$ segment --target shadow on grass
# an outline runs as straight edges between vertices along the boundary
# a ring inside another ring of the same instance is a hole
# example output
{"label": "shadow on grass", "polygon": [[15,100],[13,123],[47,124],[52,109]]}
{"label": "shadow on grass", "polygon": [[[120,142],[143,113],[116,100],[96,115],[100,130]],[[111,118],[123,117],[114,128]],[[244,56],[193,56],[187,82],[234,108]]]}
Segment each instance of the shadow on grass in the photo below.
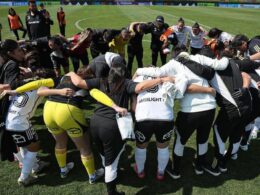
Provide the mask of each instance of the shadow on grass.
{"label": "shadow on grass", "polygon": [[[132,167],[128,166],[129,168],[124,171],[119,180],[119,184],[126,186],[132,186],[138,188],[142,188],[135,194],[142,195],[150,195],[157,194],[174,193],[182,189],[182,194],[186,195],[190,195],[193,191],[193,187],[208,188],[214,188],[223,185],[226,181],[231,180],[250,180],[255,178],[259,176],[260,172],[260,162],[257,161],[257,155],[260,151],[260,145],[259,141],[254,141],[251,145],[251,149],[247,152],[240,152],[238,160],[235,161],[231,160],[228,165],[228,173],[222,174],[218,177],[212,176],[206,173],[200,176],[196,175],[192,166],[196,151],[192,148],[188,147],[185,147],[184,156],[182,161],[181,174],[181,178],[178,180],[174,180],[166,174],[165,180],[161,182],[156,179],[157,161],[156,156],[157,152],[156,149],[156,145],[154,142],[149,144],[145,170],[146,175],[145,179],[139,179],[135,174]],[[213,155],[213,149],[211,145],[209,147],[209,153]],[[129,159],[129,164],[134,162],[134,157]],[[212,159],[212,156],[209,156],[209,159]]]}
{"label": "shadow on grass", "polygon": [[[214,188],[222,185],[229,180],[251,180],[259,176],[260,172],[260,164],[258,155],[260,152],[260,140],[252,141],[248,152],[239,152],[239,156],[238,160],[234,161],[231,160],[228,165],[228,174],[221,174],[218,178],[205,173],[200,176],[195,175],[192,165],[196,151],[190,147],[185,147],[184,155],[181,168],[181,178],[178,180],[174,180],[166,174],[163,182],[156,181],[157,159],[157,151],[155,142],[149,143],[145,169],[146,173],[146,177],[142,180],[138,179],[133,170],[134,158],[134,142],[130,143],[126,146],[126,151],[122,156],[120,161],[119,176],[119,184],[126,187],[131,186],[137,188],[137,194],[151,195],[156,194],[174,193],[181,190],[183,194],[192,194],[193,190],[193,187],[208,188]],[[75,168],[70,173],[68,178],[64,179],[60,179],[59,172],[59,168],[54,155],[54,147],[55,143],[53,138],[44,126],[41,125],[36,128],[40,138],[42,151],[40,155],[42,159],[51,163],[50,167],[44,171],[43,175],[40,179],[38,185],[55,186],[65,185],[77,181],[84,182],[88,182],[88,177],[84,167],[83,166],[80,159],[80,153],[75,148],[74,144],[69,140],[68,151],[67,163],[73,161],[75,164]],[[93,151],[95,155],[96,165],[97,168],[101,167],[101,161],[97,153],[95,145],[93,143]],[[41,115],[33,118],[35,124],[43,124]],[[209,145],[209,159],[212,159],[213,149],[211,145]]]}

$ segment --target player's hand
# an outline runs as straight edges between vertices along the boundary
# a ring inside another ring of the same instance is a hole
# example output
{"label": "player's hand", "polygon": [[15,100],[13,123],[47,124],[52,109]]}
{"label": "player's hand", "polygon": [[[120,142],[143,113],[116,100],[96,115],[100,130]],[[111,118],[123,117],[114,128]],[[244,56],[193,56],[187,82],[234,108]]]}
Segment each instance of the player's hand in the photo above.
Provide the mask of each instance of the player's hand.
{"label": "player's hand", "polygon": [[216,90],[214,88],[210,87],[209,88],[209,94],[210,94],[214,97],[216,97]]}
{"label": "player's hand", "polygon": [[20,73],[26,77],[31,77],[33,74],[31,70],[27,68],[23,67],[19,67],[20,71]]}
{"label": "player's hand", "polygon": [[260,82],[257,82],[258,89],[260,89]]}
{"label": "player's hand", "polygon": [[118,113],[123,116],[125,116],[127,113],[128,112],[126,108],[123,108],[116,105],[114,105],[112,106],[114,110]]}
{"label": "player's hand", "polygon": [[160,36],[160,41],[162,41],[166,43],[167,41],[167,36],[163,35]]}
{"label": "player's hand", "polygon": [[8,90],[11,89],[9,84],[0,84],[0,93],[4,91],[4,90]]}
{"label": "player's hand", "polygon": [[15,90],[4,90],[0,95],[0,99],[1,99],[8,94],[11,95],[16,95],[17,94]]}
{"label": "player's hand", "polygon": [[64,89],[60,89],[59,93],[60,92],[59,94],[62,96],[71,97],[75,94],[75,91],[69,88],[62,88]]}

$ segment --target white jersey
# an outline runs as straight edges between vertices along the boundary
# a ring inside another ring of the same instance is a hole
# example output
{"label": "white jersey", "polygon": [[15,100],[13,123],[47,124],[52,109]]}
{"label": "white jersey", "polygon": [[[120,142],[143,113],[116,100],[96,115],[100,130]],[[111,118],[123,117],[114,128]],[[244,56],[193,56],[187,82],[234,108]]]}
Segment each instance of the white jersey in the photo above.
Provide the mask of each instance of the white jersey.
{"label": "white jersey", "polygon": [[8,112],[6,119],[6,128],[7,130],[20,131],[24,131],[30,128],[31,127],[30,118],[32,118],[37,107],[40,104],[43,97],[39,97],[37,94],[37,90],[33,90],[33,91],[26,92],[12,97],[12,99]]}
{"label": "white jersey", "polygon": [[[160,67],[152,68],[153,67],[145,68],[138,68],[137,71],[137,75],[147,75],[155,77],[169,76],[182,75],[182,76],[187,78],[189,82],[189,84],[194,84],[205,87],[209,87],[208,81],[205,79],[193,73],[190,69],[173,59],[164,65]],[[180,103],[181,111],[186,113],[199,112],[209,110],[216,108],[216,104],[215,97],[210,94],[204,93],[186,93],[184,97],[180,100]],[[213,64],[216,66],[223,63],[223,60],[215,60],[208,58],[207,59],[207,63],[209,60],[209,63]],[[223,59],[226,60],[228,63],[228,59]]]}
{"label": "white jersey", "polygon": [[190,41],[191,39],[190,44],[190,46],[194,48],[199,48],[199,49],[203,47],[204,45],[204,38],[206,35],[206,33],[202,31],[198,33],[200,34],[196,35],[191,31],[190,34]]}
{"label": "white jersey", "polygon": [[178,41],[178,45],[185,45],[185,46],[187,45],[188,37],[190,34],[192,30],[190,26],[184,26],[182,30],[183,31],[179,31],[177,26],[173,26],[173,29],[177,36]]}
{"label": "white jersey", "polygon": [[[135,113],[136,121],[140,122],[141,121],[149,120],[168,121],[172,121],[174,118],[173,105],[174,107],[174,99],[177,98],[182,98],[186,90],[187,85],[188,81],[183,76],[177,79],[176,80],[176,85],[168,82],[158,85],[148,90],[144,91],[137,96],[137,101]],[[139,76],[133,81],[138,82],[140,82],[148,79],[152,79],[152,77],[143,76]]]}

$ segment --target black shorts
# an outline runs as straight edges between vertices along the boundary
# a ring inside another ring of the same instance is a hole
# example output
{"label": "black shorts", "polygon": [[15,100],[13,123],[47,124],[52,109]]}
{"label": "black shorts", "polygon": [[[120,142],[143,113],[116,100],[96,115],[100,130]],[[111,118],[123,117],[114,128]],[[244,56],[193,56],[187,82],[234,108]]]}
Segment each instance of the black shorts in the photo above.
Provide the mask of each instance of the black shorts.
{"label": "black shorts", "polygon": [[157,142],[162,143],[166,142],[170,140],[173,133],[174,122],[172,121],[144,121],[140,122],[137,122],[135,125],[135,134],[137,143],[143,144],[141,143],[149,142],[149,141],[154,133],[155,134],[156,140]]}
{"label": "black shorts", "polygon": [[7,132],[12,136],[14,141],[18,147],[24,147],[29,145],[34,142],[37,142],[39,140],[38,136],[36,132],[33,128],[31,128],[25,131],[12,131],[8,130]]}

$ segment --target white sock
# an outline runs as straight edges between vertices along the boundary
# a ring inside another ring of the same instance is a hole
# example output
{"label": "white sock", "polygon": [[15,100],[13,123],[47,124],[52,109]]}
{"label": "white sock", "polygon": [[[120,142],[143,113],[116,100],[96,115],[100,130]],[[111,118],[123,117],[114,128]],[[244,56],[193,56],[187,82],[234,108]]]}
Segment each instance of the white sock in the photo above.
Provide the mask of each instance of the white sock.
{"label": "white sock", "polygon": [[136,146],[135,153],[135,159],[137,167],[139,173],[143,171],[144,170],[144,166],[146,159],[146,153],[147,149],[141,149],[137,147]]}
{"label": "white sock", "polygon": [[33,166],[33,170],[37,170],[39,167],[39,163],[38,165],[37,157],[36,160]]}
{"label": "white sock", "polygon": [[67,172],[68,169],[66,165],[65,167],[61,168],[60,167],[61,172]]}
{"label": "white sock", "polygon": [[164,148],[157,148],[158,152],[158,158],[157,156],[158,164],[158,170],[160,173],[164,173],[164,172],[169,160],[169,151],[168,147]]}
{"label": "white sock", "polygon": [[21,173],[21,179],[26,179],[28,177],[32,170],[34,164],[36,160],[36,158],[37,152],[33,152],[27,151],[25,157],[24,155],[23,165]]}
{"label": "white sock", "polygon": [[16,153],[13,153],[15,157],[19,162],[20,163],[24,162],[23,161],[23,157],[21,153],[21,151],[20,151]]}
{"label": "white sock", "polygon": [[23,159],[26,154],[28,150],[26,149],[28,148],[22,147],[18,148],[20,149],[20,152]]}

